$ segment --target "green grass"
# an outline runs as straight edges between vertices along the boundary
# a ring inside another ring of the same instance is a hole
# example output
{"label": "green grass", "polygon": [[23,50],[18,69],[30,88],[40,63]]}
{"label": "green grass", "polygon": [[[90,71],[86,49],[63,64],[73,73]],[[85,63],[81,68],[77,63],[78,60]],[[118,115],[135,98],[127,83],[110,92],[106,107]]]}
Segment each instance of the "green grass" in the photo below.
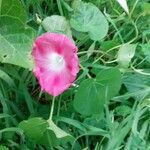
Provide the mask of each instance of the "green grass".
{"label": "green grass", "polygon": [[[103,113],[99,115],[86,116],[78,113],[73,107],[74,96],[77,91],[78,87],[72,87],[63,94],[56,98],[53,116],[54,123],[65,131],[73,136],[74,140],[72,144],[67,143],[56,147],[43,146],[28,138],[18,126],[20,122],[29,118],[40,117],[48,120],[52,99],[51,95],[41,92],[40,88],[32,72],[14,65],[6,64],[1,64],[0,67],[0,144],[7,147],[12,150],[35,150],[33,149],[42,150],[74,150],[129,150],[150,150],[150,66],[148,58],[150,58],[150,53],[145,56],[142,50],[143,45],[150,42],[150,14],[146,7],[150,8],[142,3],[150,2],[147,0],[139,1],[129,0],[130,15],[126,15],[118,4],[112,0],[83,0],[85,1],[94,3],[102,12],[106,10],[107,14],[105,14],[109,24],[109,31],[106,37],[100,41],[95,42],[95,48],[92,48],[93,41],[89,39],[86,34],[80,35],[76,35],[76,32],[72,32],[75,41],[79,49],[78,56],[79,54],[81,65],[80,72],[75,83],[80,86],[83,81],[88,78],[95,77],[100,70],[109,67],[117,67],[121,70],[122,76],[122,85],[118,95],[114,96],[110,101],[105,104]],[[27,24],[36,30],[37,36],[44,32],[40,25],[37,22],[36,13],[42,21],[47,16],[56,14],[59,15],[64,16],[69,20],[71,16],[72,12],[71,0],[21,0],[27,12],[28,16]],[[118,51],[122,44],[128,42],[132,44],[137,44],[135,55],[130,62],[128,67],[122,67],[118,65],[117,59]],[[86,57],[90,50],[91,46],[91,53],[89,57]],[[0,146],[0,150],[5,150],[6,149]]]}

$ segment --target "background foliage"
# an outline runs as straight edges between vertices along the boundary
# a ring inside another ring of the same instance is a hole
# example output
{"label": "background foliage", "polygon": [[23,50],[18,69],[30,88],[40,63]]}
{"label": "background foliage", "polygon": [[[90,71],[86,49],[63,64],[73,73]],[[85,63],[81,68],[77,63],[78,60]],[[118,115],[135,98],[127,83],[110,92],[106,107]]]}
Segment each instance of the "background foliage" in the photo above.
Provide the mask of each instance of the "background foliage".
{"label": "background foliage", "polygon": [[[77,150],[81,149],[88,150],[150,150],[150,52],[150,4],[148,0],[127,0],[129,11],[127,14],[117,1],[113,0],[36,0],[0,0],[0,97],[0,150],[32,150],[36,149],[41,150],[52,150],[56,149],[61,150]],[[52,97],[47,94],[42,92],[32,72],[33,62],[31,55],[32,45],[35,38],[45,32],[56,32],[65,34],[74,40],[79,49],[78,54],[80,61],[80,71],[74,85],[56,99],[54,111],[53,122],[48,120]]]}

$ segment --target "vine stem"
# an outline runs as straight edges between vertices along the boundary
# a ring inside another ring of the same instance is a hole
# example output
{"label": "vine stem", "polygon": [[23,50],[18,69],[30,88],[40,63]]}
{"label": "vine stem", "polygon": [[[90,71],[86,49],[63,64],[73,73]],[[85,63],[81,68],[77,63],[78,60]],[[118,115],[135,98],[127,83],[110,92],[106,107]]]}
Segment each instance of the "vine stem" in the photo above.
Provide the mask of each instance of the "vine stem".
{"label": "vine stem", "polygon": [[55,97],[53,97],[52,102],[50,113],[49,118],[48,120],[52,120],[54,108],[55,101]]}

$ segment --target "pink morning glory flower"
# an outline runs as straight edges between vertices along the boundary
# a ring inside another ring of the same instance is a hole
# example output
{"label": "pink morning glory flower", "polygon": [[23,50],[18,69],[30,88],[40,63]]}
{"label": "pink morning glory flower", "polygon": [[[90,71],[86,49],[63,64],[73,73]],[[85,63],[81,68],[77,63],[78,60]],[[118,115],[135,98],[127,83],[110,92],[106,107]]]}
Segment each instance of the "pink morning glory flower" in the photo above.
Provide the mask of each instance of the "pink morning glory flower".
{"label": "pink morning glory flower", "polygon": [[32,53],[35,64],[33,71],[39,82],[42,89],[43,90],[50,94],[54,96],[57,96],[62,93],[70,87],[76,78],[77,74],[79,70],[79,61],[77,55],[77,50],[78,50],[74,43],[65,35],[56,33],[45,33],[37,38],[34,43]]}

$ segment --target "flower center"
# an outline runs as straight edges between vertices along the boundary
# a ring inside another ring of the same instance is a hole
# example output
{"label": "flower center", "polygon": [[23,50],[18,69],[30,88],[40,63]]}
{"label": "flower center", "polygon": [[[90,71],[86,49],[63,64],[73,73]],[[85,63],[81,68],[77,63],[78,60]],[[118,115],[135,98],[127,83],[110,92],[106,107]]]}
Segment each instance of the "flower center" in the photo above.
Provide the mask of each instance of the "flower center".
{"label": "flower center", "polygon": [[60,55],[56,53],[53,53],[49,55],[48,62],[49,69],[53,71],[58,72],[62,71],[65,66],[65,61],[63,57],[63,56]]}

